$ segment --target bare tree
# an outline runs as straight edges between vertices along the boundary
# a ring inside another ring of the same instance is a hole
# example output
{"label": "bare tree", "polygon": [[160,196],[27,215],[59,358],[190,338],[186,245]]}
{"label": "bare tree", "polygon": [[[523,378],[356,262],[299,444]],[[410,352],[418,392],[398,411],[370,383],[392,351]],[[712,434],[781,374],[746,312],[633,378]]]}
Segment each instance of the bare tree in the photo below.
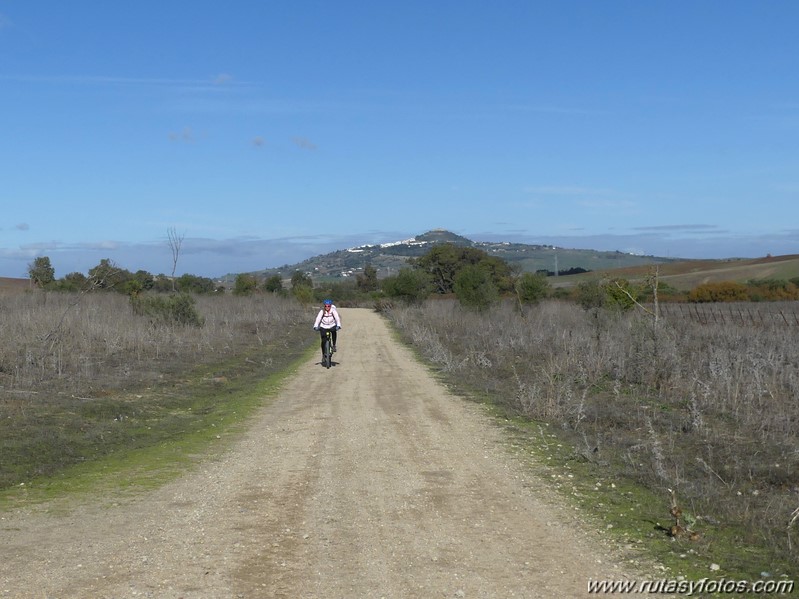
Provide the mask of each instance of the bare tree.
{"label": "bare tree", "polygon": [[168,242],[171,251],[173,264],[171,274],[172,288],[173,292],[176,290],[175,277],[176,268],[185,234],[181,234],[179,235],[174,227],[170,227],[167,232]]}
{"label": "bare tree", "polygon": [[650,270],[649,274],[645,281],[645,285],[651,286],[653,294],[653,308],[651,310],[639,302],[630,292],[630,291],[620,284],[618,280],[612,281],[616,288],[627,297],[630,301],[652,317],[654,326],[657,327],[659,320],[660,312],[658,296],[659,274],[659,266],[655,265],[654,270]]}

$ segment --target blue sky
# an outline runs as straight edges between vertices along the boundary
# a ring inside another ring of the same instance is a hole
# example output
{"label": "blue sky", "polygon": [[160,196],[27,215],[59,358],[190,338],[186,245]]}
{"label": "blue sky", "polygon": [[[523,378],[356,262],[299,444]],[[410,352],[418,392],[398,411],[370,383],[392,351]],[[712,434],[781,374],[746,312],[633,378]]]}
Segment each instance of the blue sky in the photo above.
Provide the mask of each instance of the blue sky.
{"label": "blue sky", "polygon": [[98,0],[25,2],[0,0],[0,276],[23,277],[35,256],[49,256],[58,276],[90,269],[105,257],[130,270],[170,273],[169,229],[184,237],[177,272],[213,276],[282,265],[336,249],[407,238],[440,227],[479,241],[513,241],[688,258],[728,258],[799,253],[799,1],[532,1],[433,0],[313,2],[219,1],[117,3]]}

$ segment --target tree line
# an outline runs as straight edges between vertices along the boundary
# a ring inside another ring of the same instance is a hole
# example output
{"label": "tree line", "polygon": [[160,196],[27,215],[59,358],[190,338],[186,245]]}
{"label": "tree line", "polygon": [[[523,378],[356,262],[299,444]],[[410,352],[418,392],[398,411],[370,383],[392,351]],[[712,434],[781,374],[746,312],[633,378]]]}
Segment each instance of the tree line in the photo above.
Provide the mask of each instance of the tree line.
{"label": "tree line", "polygon": [[[799,277],[788,280],[751,280],[746,283],[726,282],[701,284],[689,292],[680,292],[658,279],[656,269],[641,282],[632,282],[622,278],[600,278],[582,282],[571,288],[553,288],[545,271],[521,273],[502,258],[491,256],[482,249],[441,243],[420,257],[413,258],[394,275],[379,280],[376,269],[370,263],[352,280],[340,282],[315,281],[310,273],[297,270],[286,282],[277,274],[265,278],[249,273],[237,274],[230,290],[235,296],[265,293],[292,296],[305,304],[331,297],[340,303],[370,300],[397,300],[416,304],[432,296],[455,296],[464,306],[483,311],[503,298],[511,298],[521,306],[550,297],[574,300],[586,309],[602,307],[627,310],[635,305],[655,300],[700,302],[799,300]],[[153,275],[143,270],[132,272],[105,259],[84,274],[75,271],[57,280],[48,256],[35,258],[27,271],[33,283],[44,290],[81,292],[89,289],[114,290],[135,298],[148,293],[174,293],[201,294],[224,293],[229,289],[209,278],[189,274],[169,277],[163,274]]]}
{"label": "tree line", "polygon": [[178,277],[168,277],[164,274],[153,275],[145,270],[132,272],[116,264],[109,259],[102,259],[95,267],[88,269],[88,275],[78,272],[72,272],[60,278],[55,278],[55,271],[48,256],[42,256],[35,259],[28,267],[28,274],[33,284],[39,288],[52,291],[79,292],[90,289],[111,290],[130,295],[137,295],[145,291],[160,292],[180,292],[202,294],[224,291],[224,287],[216,284],[212,279],[190,274],[185,274]]}

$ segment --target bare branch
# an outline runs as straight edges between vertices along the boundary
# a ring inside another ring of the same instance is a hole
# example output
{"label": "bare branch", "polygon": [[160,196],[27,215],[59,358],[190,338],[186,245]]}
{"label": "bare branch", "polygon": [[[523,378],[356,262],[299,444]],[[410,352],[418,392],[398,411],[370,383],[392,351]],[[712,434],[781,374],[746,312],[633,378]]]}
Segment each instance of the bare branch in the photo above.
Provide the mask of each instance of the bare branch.
{"label": "bare branch", "polygon": [[175,227],[170,227],[167,232],[168,244],[170,248],[172,256],[172,269],[171,273],[172,287],[173,293],[175,290],[175,276],[176,268],[185,234],[177,234]]}

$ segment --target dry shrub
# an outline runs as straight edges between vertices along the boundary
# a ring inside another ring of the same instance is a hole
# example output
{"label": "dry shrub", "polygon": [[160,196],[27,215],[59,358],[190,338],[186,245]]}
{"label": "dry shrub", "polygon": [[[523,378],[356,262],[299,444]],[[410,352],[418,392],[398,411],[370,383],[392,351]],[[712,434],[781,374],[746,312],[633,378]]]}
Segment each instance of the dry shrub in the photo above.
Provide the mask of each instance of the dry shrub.
{"label": "dry shrub", "polygon": [[437,301],[418,307],[396,307],[388,312],[399,330],[445,373],[456,373],[456,383],[490,393],[516,413],[553,423],[573,434],[575,445],[591,444],[602,448],[603,457],[620,476],[628,476],[656,490],[675,489],[710,521],[741,522],[748,527],[750,539],[761,539],[779,550],[789,551],[785,528],[799,492],[799,342],[795,329],[784,324],[790,320],[761,319],[700,325],[675,313],[657,320],[642,311],[623,313],[602,310],[586,311],[570,303],[551,301],[519,311],[505,303],[481,314],[465,316],[455,302]]}
{"label": "dry shrub", "polygon": [[[191,407],[195,399],[182,386],[207,374],[197,368],[223,369],[241,376],[266,374],[273,363],[284,363],[314,341],[307,327],[314,317],[294,301],[273,295],[233,296],[199,296],[191,302],[157,303],[156,310],[134,310],[127,297],[113,293],[70,294],[37,292],[0,297],[0,327],[5,341],[0,346],[0,436],[3,440],[3,458],[0,462],[0,489],[39,474],[52,474],[68,464],[142,442],[158,442],[151,417],[179,421]],[[163,422],[164,434],[173,434],[169,422]],[[212,407],[215,397],[202,399]],[[109,426],[125,421],[127,426]]]}
{"label": "dry shrub", "polygon": [[84,295],[32,293],[0,297],[0,327],[7,341],[0,347],[0,389],[6,393],[67,391],[76,394],[89,394],[92,389],[121,387],[138,384],[190,366],[219,359],[220,352],[235,352],[306,317],[296,303],[274,296],[232,297],[197,297],[193,307],[203,320],[203,326],[183,326],[177,322],[135,313],[126,297],[117,294],[99,293]]}

